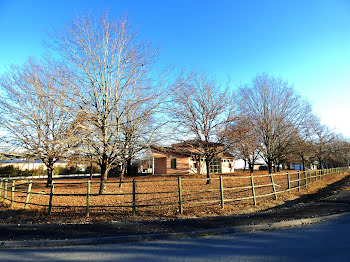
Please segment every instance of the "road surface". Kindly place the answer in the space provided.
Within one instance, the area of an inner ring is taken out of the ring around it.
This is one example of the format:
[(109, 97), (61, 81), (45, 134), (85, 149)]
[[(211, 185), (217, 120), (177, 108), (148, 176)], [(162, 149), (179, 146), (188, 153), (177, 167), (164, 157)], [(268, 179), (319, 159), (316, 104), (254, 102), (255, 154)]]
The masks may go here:
[(272, 231), (229, 234), (231, 235), (211, 236), (203, 238), (192, 238), (172, 240), (162, 240), (147, 242), (90, 246), (80, 246), (60, 248), (34, 248), (0, 249), (0, 261), (120, 261), (151, 261), (155, 262), (162, 261), (214, 261), (218, 262), (225, 261), (306, 261), (333, 261), (350, 261), (350, 215), (341, 218), (323, 223), (300, 227)]

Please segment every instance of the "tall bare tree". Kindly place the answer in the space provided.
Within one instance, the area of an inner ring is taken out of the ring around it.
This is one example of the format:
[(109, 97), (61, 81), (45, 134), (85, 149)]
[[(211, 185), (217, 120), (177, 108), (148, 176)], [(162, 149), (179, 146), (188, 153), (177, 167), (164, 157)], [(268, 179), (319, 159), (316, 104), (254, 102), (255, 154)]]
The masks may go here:
[(241, 98), (240, 103), (240, 110), (249, 116), (257, 127), (258, 133), (263, 147), (262, 156), (267, 164), (269, 172), (272, 172), (273, 162), (276, 167), (285, 159), (286, 153), (289, 149), (295, 130), (298, 129), (310, 109), (308, 104), (299, 97), (288, 83), (282, 80), (271, 77), (266, 74), (262, 74), (254, 78), (251, 83), (239, 89), (239, 94)]
[[(152, 49), (148, 43), (140, 40), (125, 19), (121, 20), (116, 23), (109, 20), (106, 14), (98, 18), (84, 17), (77, 17), (62, 33), (56, 32), (52, 37), (52, 46), (62, 56), (67, 68), (66, 76), (70, 81), (68, 87), (71, 91), (72, 104), (67, 107), (69, 112), (78, 112), (85, 118), (81, 127), (86, 129), (86, 142), (94, 152), (98, 164), (101, 168), (101, 180), (100, 193), (104, 193), (106, 189), (106, 180), (110, 169), (114, 166), (123, 162), (126, 148), (130, 148), (130, 143), (124, 143), (127, 139), (124, 126), (133, 123), (138, 126), (137, 130), (141, 130), (141, 126), (147, 126), (149, 119), (162, 100), (162, 77), (159, 84), (150, 78), (151, 68), (158, 54), (157, 50)], [(130, 116), (130, 112), (136, 108), (142, 109), (142, 114)]]
[(329, 148), (330, 154), (327, 159), (328, 167), (340, 167), (349, 166), (350, 162), (350, 144), (349, 140), (346, 139), (340, 135), (337, 135), (334, 140), (330, 145)]
[(186, 146), (193, 146), (198, 153), (199, 157), (204, 159), (206, 165), (207, 183), (211, 184), (210, 175), (210, 163), (218, 154), (224, 152), (229, 146), (226, 142), (230, 124), (235, 120), (235, 113), (234, 109), (233, 96), (228, 88), (224, 88), (213, 79), (206, 74), (195, 72), (191, 72), (186, 77), (178, 78), (178, 84), (179, 88), (172, 96), (172, 102), (168, 110), (170, 117), (175, 125), (179, 139), (194, 140), (194, 142), (187, 143)]
[(332, 151), (331, 148), (332, 143), (334, 142), (336, 137), (335, 133), (326, 126), (321, 124), (319, 121), (316, 121), (313, 126), (313, 144), (312, 142), (315, 157), (318, 163), (318, 168), (320, 169), (324, 167), (324, 164), (326, 164), (326, 160), (330, 157)]
[(306, 165), (312, 162), (314, 157), (313, 143), (314, 131), (314, 127), (317, 122), (317, 118), (311, 113), (306, 116), (303, 122), (295, 132), (291, 145), (290, 150), (291, 148), (291, 153), (289, 157), (290, 161), (287, 162), (296, 162), (300, 163), (300, 171), (302, 167), (305, 172)]
[[(65, 101), (65, 96), (62, 88), (60, 84), (64, 83), (64, 77), (60, 71), (50, 68), (42, 62), (38, 62), (30, 58), (27, 63), (22, 66), (15, 66), (11, 67), (11, 71), (2, 76), (0, 84), (1, 86), (0, 109), (1, 107), (0, 122), (1, 128), (5, 130), (8, 141), (12, 147), (17, 147), (22, 154), (41, 160), (46, 165), (48, 174), (47, 185), (51, 184), (55, 161), (56, 162), (67, 154), (67, 147), (72, 141), (72, 128), (70, 115), (61, 107)], [(61, 90), (60, 94), (54, 91), (59, 88)]]
[(233, 144), (235, 144), (235, 150), (239, 150), (239, 156), (243, 159), (245, 164), (243, 169), (245, 169), (247, 163), (250, 171), (250, 172), (254, 173), (254, 166), (256, 162), (259, 158), (262, 147), (258, 133), (258, 131), (254, 123), (249, 117), (242, 114), (235, 122), (234, 124), (230, 126), (230, 130), (227, 139), (233, 139)]

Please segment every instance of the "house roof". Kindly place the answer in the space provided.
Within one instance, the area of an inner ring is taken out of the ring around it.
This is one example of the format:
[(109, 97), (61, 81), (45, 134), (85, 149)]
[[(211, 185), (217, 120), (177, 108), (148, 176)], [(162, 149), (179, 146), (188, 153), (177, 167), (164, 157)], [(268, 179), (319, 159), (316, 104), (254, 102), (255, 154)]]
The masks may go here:
[(190, 157), (191, 156), (194, 154), (188, 150), (180, 149), (181, 148), (177, 148), (170, 146), (172, 147), (165, 147), (155, 146), (151, 146), (151, 150), (154, 150), (162, 153), (171, 154), (171, 153), (175, 154), (179, 154)]
[[(188, 140), (178, 143), (171, 145), (174, 147), (186, 147), (190, 146), (195, 147), (203, 146), (205, 143), (206, 142), (196, 139), (194, 140)], [(208, 146), (223, 146), (223, 144), (214, 142), (208, 142)]]
[[(195, 151), (195, 141), (193, 144), (193, 141), (189, 141), (189, 143), (186, 143), (186, 141), (182, 143), (173, 144), (172, 146), (168, 147), (155, 146), (151, 146), (151, 150), (157, 151), (162, 153), (171, 154), (178, 154), (189, 157), (192, 156), (196, 155), (200, 155), (202, 154), (197, 151)], [(233, 158), (233, 155), (228, 152), (222, 152), (222, 156), (228, 158)], [(188, 145), (191, 145), (192, 147), (193, 148), (189, 148)]]

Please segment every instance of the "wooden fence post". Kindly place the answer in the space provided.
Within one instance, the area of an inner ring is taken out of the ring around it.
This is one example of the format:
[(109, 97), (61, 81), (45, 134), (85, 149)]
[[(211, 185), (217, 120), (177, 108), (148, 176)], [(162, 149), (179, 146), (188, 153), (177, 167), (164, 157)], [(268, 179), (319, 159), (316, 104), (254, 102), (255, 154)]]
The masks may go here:
[(253, 201), (254, 205), (257, 205), (255, 194), (254, 181), (252, 173), (250, 176), (251, 180), (251, 185), (252, 191)]
[(307, 188), (309, 181), (309, 170), (306, 170), (305, 173), (305, 185)]
[(287, 172), (288, 188), (289, 193), (291, 189), (290, 176), (289, 172)]
[(91, 188), (90, 182), (92, 181), (88, 180), (87, 183), (87, 195), (86, 202), (87, 200), (86, 213), (86, 217), (89, 217), (90, 211), (90, 188), (91, 190), (90, 186)]
[(301, 182), (300, 179), (300, 171), (298, 171), (298, 191), (300, 191)]
[(309, 182), (310, 184), (312, 182), (311, 175), (312, 177), (311, 172), (309, 169)]
[(224, 198), (223, 183), (223, 179), (221, 175), (220, 178), (220, 196), (221, 204), (221, 208), (224, 209)]
[(54, 188), (54, 183), (52, 180), (50, 191), (50, 195), (48, 209), (48, 215), (51, 215), (52, 207), (53, 194)]
[(3, 201), (3, 203), (4, 205), (7, 199), (7, 189), (8, 181), (9, 180), (5, 179), (4, 188)]
[(30, 181), (28, 185), (28, 188), (26, 197), (24, 207), (24, 209), (27, 209), (28, 201), (29, 203), (30, 196), (32, 185), (32, 181)]
[(136, 183), (135, 179), (133, 179), (132, 186), (132, 191), (133, 189), (132, 196), (132, 215), (136, 215)]
[(182, 192), (181, 177), (178, 177), (178, 186), (179, 202), (179, 211), (182, 216), (183, 213), (183, 207)]
[(273, 174), (269, 174), (272, 185), (274, 196), (276, 201), (278, 199), (277, 195), (274, 181), (273, 176)]
[(11, 201), (10, 208), (13, 208), (14, 202), (14, 198), (15, 184), (15, 180), (12, 180), (11, 191)]

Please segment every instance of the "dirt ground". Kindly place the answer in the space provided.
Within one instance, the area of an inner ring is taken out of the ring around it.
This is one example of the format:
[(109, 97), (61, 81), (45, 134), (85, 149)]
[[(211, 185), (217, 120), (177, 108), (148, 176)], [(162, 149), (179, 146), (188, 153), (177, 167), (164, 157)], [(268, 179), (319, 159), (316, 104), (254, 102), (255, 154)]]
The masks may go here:
[[(99, 178), (94, 178), (91, 183), (90, 200), (90, 217), (86, 218), (87, 188), (87, 178), (75, 179), (56, 179), (52, 204), (52, 216), (47, 216), (50, 188), (45, 187), (45, 180), (33, 180), (32, 192), (27, 210), (23, 210), (24, 203), (14, 203), (13, 209), (9, 210), (9, 201), (6, 202), (7, 215), (0, 215), (0, 222), (7, 223), (16, 223), (20, 221), (24, 223), (76, 222), (107, 221), (126, 219), (130, 220), (147, 219), (162, 219), (185, 218), (250, 213), (280, 205), (289, 200), (293, 200), (305, 194), (313, 194), (326, 186), (343, 178), (349, 174), (324, 176), (321, 180), (315, 177), (315, 173), (310, 173), (313, 177), (305, 179), (304, 175), (300, 174), (300, 192), (298, 188), (298, 173), (294, 171), (289, 172), (291, 191), (285, 192), (288, 188), (288, 176), (286, 171), (274, 174), (273, 178), (278, 199), (275, 199), (271, 178), (267, 175), (266, 171), (258, 171), (254, 172), (255, 195), (258, 196), (266, 194), (267, 196), (256, 198), (256, 205), (253, 204), (250, 173), (236, 170), (236, 173), (222, 176), (224, 201), (224, 208), (221, 207), (220, 175), (212, 175), (212, 182), (208, 185), (204, 176), (194, 175), (182, 176), (181, 181), (183, 204), (183, 216), (179, 212), (178, 176), (150, 176), (127, 177), (119, 188), (119, 178), (108, 178), (107, 195), (98, 195), (99, 185)], [(24, 202), (28, 186), (28, 181), (16, 181), (15, 201)], [(136, 191), (136, 215), (131, 214), (133, 201), (132, 197), (133, 179), (135, 179)], [(245, 200), (236, 200), (241, 198), (248, 198)], [(11, 198), (9, 192), (6, 198)], [(304, 187), (307, 181), (308, 186)]]

